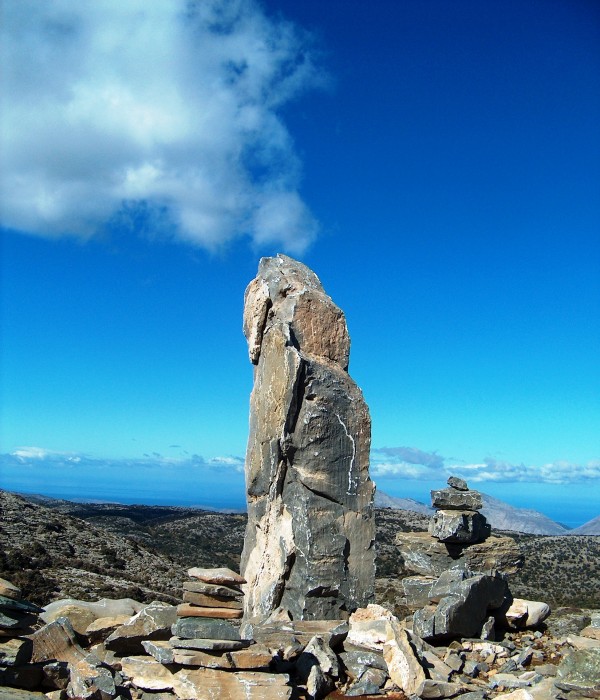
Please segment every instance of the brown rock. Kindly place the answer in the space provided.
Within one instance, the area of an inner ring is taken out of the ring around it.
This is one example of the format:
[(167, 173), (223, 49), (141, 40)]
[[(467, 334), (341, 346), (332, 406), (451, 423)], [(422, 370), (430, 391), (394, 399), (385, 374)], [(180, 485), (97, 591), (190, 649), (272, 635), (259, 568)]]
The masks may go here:
[(228, 653), (212, 653), (198, 650), (184, 649), (173, 650), (173, 662), (185, 666), (200, 667), (220, 669), (230, 669), (233, 667), (230, 659)]
[(238, 609), (239, 610), (243, 609), (243, 604), (241, 599), (236, 599), (229, 597), (210, 595), (188, 591), (184, 591), (183, 600), (187, 603), (205, 607)]
[(285, 256), (261, 259), (258, 276), (246, 289), (244, 325), (251, 361), (256, 364), (254, 387), (251, 398), (250, 432), (246, 464), (246, 475), (249, 517), (241, 569), (248, 581), (245, 600), (245, 619), (266, 619), (279, 607), (289, 611), (294, 619), (337, 619), (372, 600), (374, 584), (374, 523), (372, 509), (374, 487), (369, 477), (370, 418), (362, 394), (347, 372), (349, 341), (343, 313), (325, 293), (316, 275), (303, 265)]
[(263, 669), (267, 669), (273, 659), (273, 655), (269, 649), (264, 645), (260, 644), (256, 644), (246, 649), (229, 653), (233, 668), (240, 670)]
[(16, 586), (7, 580), (0, 578), (0, 595), (1, 595), (14, 600), (21, 600), (21, 589)]
[(233, 609), (221, 607), (202, 607), (185, 603), (177, 606), (177, 613), (178, 617), (202, 617), (226, 619), (232, 619), (241, 618), (243, 613), (242, 609)]
[(118, 615), (120, 616), (98, 618), (92, 621), (85, 629), (84, 635), (88, 637), (90, 643), (97, 643), (103, 640), (119, 627), (126, 624), (131, 618), (131, 616), (125, 615)]

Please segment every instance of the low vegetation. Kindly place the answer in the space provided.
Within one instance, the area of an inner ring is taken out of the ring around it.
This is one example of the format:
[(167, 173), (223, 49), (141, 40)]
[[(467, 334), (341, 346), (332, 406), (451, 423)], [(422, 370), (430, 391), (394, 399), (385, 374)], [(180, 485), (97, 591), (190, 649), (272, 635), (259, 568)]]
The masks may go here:
[[(31, 601), (44, 604), (53, 598), (72, 597), (93, 600), (103, 597), (131, 597), (142, 601), (159, 600), (178, 602), (187, 568), (194, 566), (227, 566), (238, 569), (247, 516), (242, 513), (220, 513), (187, 508), (115, 505), (111, 504), (79, 504), (43, 498), (34, 502), (0, 490), (0, 506), (3, 516), (0, 522), (0, 576), (16, 582)], [(600, 608), (600, 537), (588, 536), (572, 537), (540, 536), (501, 532), (514, 538), (525, 555), (525, 566), (519, 574), (511, 578), (511, 588), (516, 596), (547, 601), (552, 605)], [(421, 531), (427, 528), (427, 517), (410, 511), (385, 508), (376, 510), (377, 538), (377, 598), (399, 606), (399, 578), (406, 575), (393, 539), (398, 531)]]

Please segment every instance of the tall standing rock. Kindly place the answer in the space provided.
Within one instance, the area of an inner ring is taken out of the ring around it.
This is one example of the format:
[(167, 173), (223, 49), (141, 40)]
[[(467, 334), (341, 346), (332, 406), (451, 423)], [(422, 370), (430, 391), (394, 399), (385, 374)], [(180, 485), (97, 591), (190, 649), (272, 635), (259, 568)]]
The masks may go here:
[(247, 581), (244, 619), (263, 620), (279, 607), (289, 612), (293, 619), (333, 619), (347, 617), (348, 613), (372, 601), (374, 585), (374, 531), (373, 504), (374, 486), (369, 477), (370, 416), (361, 391), (347, 373), (350, 341), (343, 312), (329, 298), (316, 275), (306, 266), (284, 255), (261, 259), (257, 276), (249, 285), (245, 294), (244, 327), (251, 362), (256, 365), (250, 410), (250, 430), (246, 462), (248, 523), (240, 570)]

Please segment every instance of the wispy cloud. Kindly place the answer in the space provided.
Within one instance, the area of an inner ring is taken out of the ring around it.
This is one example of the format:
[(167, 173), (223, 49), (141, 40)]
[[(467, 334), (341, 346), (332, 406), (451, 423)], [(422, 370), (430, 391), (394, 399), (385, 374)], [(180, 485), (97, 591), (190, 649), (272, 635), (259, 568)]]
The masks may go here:
[(315, 237), (318, 225), (299, 194), (300, 164), (278, 109), (303, 91), (320, 83), (312, 56), (309, 36), (285, 20), (268, 18), (256, 0), (97, 0), (90, 4), (66, 0), (21, 0), (3, 5), (2, 37), (3, 55), (1, 223), (5, 227), (49, 237), (71, 235), (86, 238), (103, 232), (109, 224), (154, 235), (170, 235), (213, 250), (244, 234), (257, 244), (276, 243), (292, 253), (300, 253)]
[(561, 484), (600, 480), (600, 460), (593, 460), (583, 464), (560, 460), (538, 465), (530, 465), (523, 463), (514, 463), (489, 457), (483, 459), (478, 463), (465, 463), (433, 453), (423, 452), (417, 448), (401, 447), (385, 448), (374, 448), (372, 453), (371, 472), (375, 478), (389, 478), (444, 482), (450, 474), (464, 478), (470, 483), (495, 482), (524, 482)]
[(203, 469), (209, 471), (217, 471), (244, 472), (244, 459), (236, 456), (219, 456), (207, 459), (197, 454), (180, 457), (165, 456), (157, 452), (145, 453), (139, 458), (103, 459), (90, 456), (82, 453), (55, 451), (39, 447), (20, 447), (10, 453), (0, 454), (0, 464), (8, 466), (17, 464), (25, 467), (29, 464), (37, 467), (46, 465), (50, 469), (59, 469), (64, 467), (84, 469), (93, 468), (100, 470), (105, 469), (130, 469), (139, 470), (156, 468), (173, 469)]

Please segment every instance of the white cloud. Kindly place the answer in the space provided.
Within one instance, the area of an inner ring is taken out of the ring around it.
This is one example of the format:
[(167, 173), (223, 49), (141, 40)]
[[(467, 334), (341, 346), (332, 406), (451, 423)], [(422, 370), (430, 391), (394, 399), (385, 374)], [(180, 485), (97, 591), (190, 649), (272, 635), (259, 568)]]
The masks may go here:
[(536, 465), (509, 462), (489, 457), (477, 463), (466, 463), (443, 457), (435, 453), (423, 452), (417, 448), (403, 447), (373, 448), (371, 464), (371, 472), (374, 478), (393, 478), (426, 481), (438, 481), (443, 484), (450, 475), (462, 477), (470, 483), (499, 482), (524, 482), (557, 484), (576, 483), (600, 479), (600, 460), (592, 460), (583, 464), (562, 460)]
[(77, 463), (81, 461), (81, 456), (72, 452), (66, 452), (54, 451), (38, 447), (33, 446), (29, 447), (19, 447), (9, 454), (22, 462), (33, 460), (64, 461)]
[(298, 192), (300, 166), (278, 108), (305, 89), (320, 83), (303, 34), (288, 22), (268, 19), (254, 0), (126, 0), (96, 0), (88, 4), (63, 0), (21, 0), (3, 4), (2, 41), (3, 84), (1, 145), (3, 158), (0, 209), (4, 227), (51, 237), (66, 235), (89, 237), (102, 232), (107, 225), (139, 226), (214, 249), (241, 235), (249, 235), (255, 244), (278, 243), (290, 252), (301, 252), (316, 236), (317, 224)]

